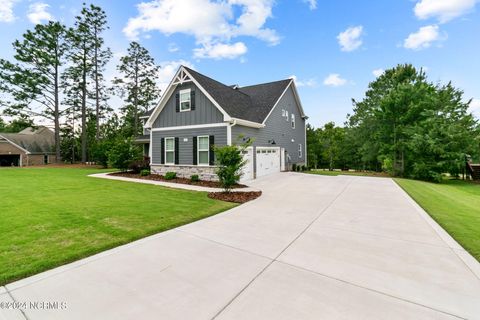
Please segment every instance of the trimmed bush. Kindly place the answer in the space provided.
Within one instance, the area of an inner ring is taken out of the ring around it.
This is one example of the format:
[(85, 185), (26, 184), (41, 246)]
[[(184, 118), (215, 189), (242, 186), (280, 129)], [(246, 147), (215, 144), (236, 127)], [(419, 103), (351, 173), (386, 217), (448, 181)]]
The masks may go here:
[(176, 178), (177, 176), (176, 172), (167, 172), (164, 177), (167, 180), (172, 180)]
[(238, 183), (241, 177), (242, 173), (242, 169), (246, 163), (243, 157), (242, 153), (249, 144), (248, 143), (240, 146), (229, 146), (215, 147), (216, 163), (218, 166), (216, 173), (219, 179), (221, 185), (225, 192), (230, 192), (233, 186)]
[(128, 169), (134, 173), (139, 173), (143, 170), (150, 170), (150, 162), (148, 157), (144, 157), (144, 158), (145, 159), (141, 160), (132, 161), (129, 165)]
[(134, 145), (130, 139), (125, 140), (123, 139), (119, 139), (115, 141), (115, 142), (107, 153), (108, 155), (108, 163), (111, 167), (119, 169), (126, 172), (129, 166), (133, 161), (141, 160), (141, 151), (138, 146)]
[(297, 166), (294, 162), (294, 164), (292, 164), (292, 171), (295, 171), (293, 172), (297, 171)]
[(150, 170), (148, 169), (144, 169), (140, 171), (140, 176), (146, 176), (150, 175)]
[(199, 182), (200, 180), (199, 176), (195, 174), (190, 177), (191, 182)]

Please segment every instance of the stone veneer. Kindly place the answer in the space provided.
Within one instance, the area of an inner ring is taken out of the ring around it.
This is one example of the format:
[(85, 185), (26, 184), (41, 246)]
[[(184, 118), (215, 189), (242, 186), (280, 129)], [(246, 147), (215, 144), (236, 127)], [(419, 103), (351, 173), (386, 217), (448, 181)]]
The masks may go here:
[(193, 175), (198, 175), (201, 180), (214, 181), (218, 181), (218, 177), (215, 172), (217, 167), (213, 166), (203, 166), (173, 165), (151, 165), (151, 172), (155, 174), (164, 175), (168, 172), (176, 172), (178, 177), (185, 178), (189, 178)]

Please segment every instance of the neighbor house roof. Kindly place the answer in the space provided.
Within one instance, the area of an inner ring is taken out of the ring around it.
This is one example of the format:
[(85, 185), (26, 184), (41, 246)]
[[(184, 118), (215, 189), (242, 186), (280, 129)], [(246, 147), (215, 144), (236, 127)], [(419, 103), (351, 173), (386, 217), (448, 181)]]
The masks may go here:
[(43, 154), (54, 153), (54, 148), (55, 144), (54, 137), (54, 133), (46, 127), (39, 127), (38, 129), (28, 128), (18, 133), (0, 133), (0, 137), (20, 147), (30, 153), (39, 153)]
[(290, 79), (243, 87), (236, 86), (228, 86), (197, 72), (187, 67), (184, 67), (212, 97), (231, 117), (250, 121), (258, 123), (262, 123), (275, 105), (292, 80)]

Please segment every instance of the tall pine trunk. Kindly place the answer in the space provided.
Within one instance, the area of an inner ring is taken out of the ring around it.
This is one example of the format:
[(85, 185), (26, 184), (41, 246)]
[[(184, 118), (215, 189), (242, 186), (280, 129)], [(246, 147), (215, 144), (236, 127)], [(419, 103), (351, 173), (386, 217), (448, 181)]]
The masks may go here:
[[(59, 108), (59, 71), (58, 60), (55, 64), (54, 79), (54, 123), (55, 129), (54, 127), (55, 151), (55, 162), (59, 163), (61, 159), (60, 144), (60, 128), (59, 119), (60, 115)], [(58, 45), (55, 49), (55, 55), (58, 59)]]
[(82, 86), (82, 94), (81, 117), (82, 125), (81, 123), (82, 129), (81, 135), (82, 157), (82, 161), (84, 164), (87, 160), (87, 139), (86, 116), (86, 102), (87, 96), (86, 79), (87, 75), (86, 48), (85, 47), (83, 51), (83, 55)]
[[(100, 96), (99, 98), (100, 92), (99, 86), (98, 69), (98, 45), (99, 44), (95, 43), (94, 60), (94, 70), (95, 76), (94, 74), (95, 82), (95, 87), (96, 119), (96, 140), (98, 141), (100, 137)], [(97, 41), (98, 36), (97, 35), (97, 30), (95, 26), (95, 40)]]

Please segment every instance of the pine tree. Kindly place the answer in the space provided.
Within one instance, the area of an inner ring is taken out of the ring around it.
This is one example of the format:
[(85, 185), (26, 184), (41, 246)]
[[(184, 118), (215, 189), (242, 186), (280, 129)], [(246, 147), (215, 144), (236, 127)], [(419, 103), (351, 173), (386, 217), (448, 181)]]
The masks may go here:
[(136, 42), (131, 42), (128, 50), (128, 54), (120, 59), (120, 63), (116, 69), (122, 74), (123, 78), (115, 78), (114, 85), (124, 99), (125, 104), (122, 110), (124, 114), (124, 122), (125, 132), (127, 136), (134, 136), (140, 134), (139, 114), (148, 111), (154, 104), (160, 95), (160, 90), (156, 83), (159, 67), (155, 64), (154, 60), (146, 49)]
[(50, 22), (46, 24), (37, 24), (33, 30), (28, 30), (21, 41), (17, 40), (12, 44), (15, 52), (14, 57), (17, 62), (13, 63), (0, 58), (0, 89), (12, 97), (9, 101), (3, 102), (6, 106), (5, 114), (16, 115), (37, 116), (45, 118), (54, 122), (55, 132), (55, 144), (56, 160), (60, 162), (60, 119), (62, 115), (62, 109), (60, 105), (61, 68), (64, 62), (66, 47), (65, 39), (66, 31), (64, 25), (58, 22)]

